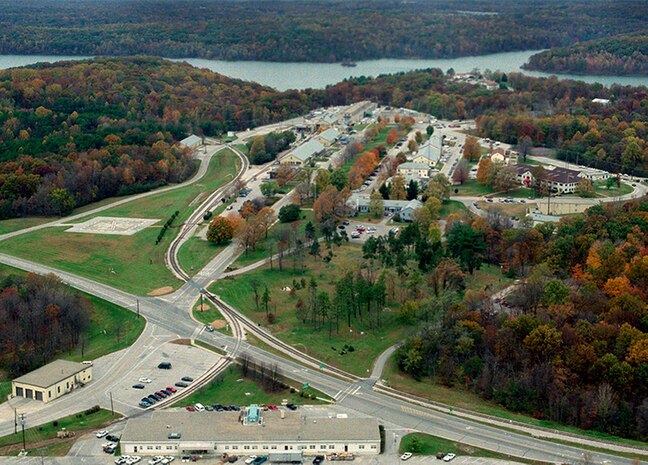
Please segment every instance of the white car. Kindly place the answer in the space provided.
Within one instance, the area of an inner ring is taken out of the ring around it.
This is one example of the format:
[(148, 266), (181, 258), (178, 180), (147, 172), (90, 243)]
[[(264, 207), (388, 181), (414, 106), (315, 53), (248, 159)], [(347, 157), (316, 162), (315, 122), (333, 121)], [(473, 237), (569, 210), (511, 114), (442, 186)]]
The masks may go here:
[(255, 455), (248, 457), (245, 461), (246, 464), (249, 465), (258, 457)]
[(101, 438), (105, 437), (108, 433), (108, 431), (106, 430), (96, 431), (96, 436), (97, 438)]
[(139, 378), (139, 382), (144, 383), (150, 383), (152, 382), (151, 379), (143, 377), (144, 378)]
[(448, 453), (443, 459), (445, 462), (449, 462), (453, 460), (456, 456), (456, 455), (452, 453)]
[(360, 238), (361, 236), (362, 235), (358, 232), (352, 232), (350, 236), (351, 238), (356, 239)]
[(400, 460), (407, 460), (411, 458), (413, 454), (410, 452), (406, 452), (402, 454), (400, 458), (402, 459)]

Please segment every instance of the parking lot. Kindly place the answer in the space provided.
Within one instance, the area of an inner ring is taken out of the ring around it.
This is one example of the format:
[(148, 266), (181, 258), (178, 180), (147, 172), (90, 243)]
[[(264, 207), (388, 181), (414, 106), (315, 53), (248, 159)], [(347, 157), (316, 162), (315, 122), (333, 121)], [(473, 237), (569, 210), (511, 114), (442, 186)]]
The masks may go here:
[[(171, 342), (167, 342), (157, 347), (149, 347), (150, 351), (141, 354), (139, 362), (125, 379), (119, 381), (111, 390), (117, 409), (119, 404), (125, 404), (131, 407), (137, 406), (141, 399), (168, 386), (173, 386), (183, 377), (188, 376), (196, 379), (205, 372), (219, 360), (220, 356), (212, 352), (206, 351), (196, 347)], [(163, 362), (171, 362), (171, 369), (159, 369), (158, 365)], [(136, 389), (131, 386), (138, 384), (144, 385), (144, 389)], [(179, 392), (183, 388), (177, 388)]]

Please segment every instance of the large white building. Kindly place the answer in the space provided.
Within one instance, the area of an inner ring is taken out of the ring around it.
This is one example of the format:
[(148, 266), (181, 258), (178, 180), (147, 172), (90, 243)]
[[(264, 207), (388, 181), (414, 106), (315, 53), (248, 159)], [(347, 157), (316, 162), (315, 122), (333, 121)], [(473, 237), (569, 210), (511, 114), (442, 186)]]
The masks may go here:
[(297, 412), (283, 410), (262, 412), (251, 407), (257, 418), (250, 418), (250, 412), (219, 412), (156, 411), (150, 416), (129, 419), (121, 437), (121, 451), (125, 454), (154, 455), (210, 454), (251, 455), (264, 455), (289, 452), (301, 452), (305, 455), (328, 454), (346, 452), (360, 455), (380, 454), (380, 434), (377, 420), (373, 418), (324, 418), (306, 417)]

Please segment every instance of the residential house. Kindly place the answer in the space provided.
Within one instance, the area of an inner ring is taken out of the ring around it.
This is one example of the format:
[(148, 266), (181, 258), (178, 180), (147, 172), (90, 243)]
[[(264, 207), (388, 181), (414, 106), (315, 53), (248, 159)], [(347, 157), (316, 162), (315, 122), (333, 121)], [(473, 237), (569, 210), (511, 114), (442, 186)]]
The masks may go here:
[[(412, 200), (383, 200), (384, 215), (388, 215), (399, 214), (402, 221), (408, 222), (413, 221), (412, 215), (415, 210), (423, 206), (422, 202), (416, 199)], [(370, 195), (366, 194), (361, 194), (353, 193), (347, 203), (353, 210), (354, 214), (369, 213)]]

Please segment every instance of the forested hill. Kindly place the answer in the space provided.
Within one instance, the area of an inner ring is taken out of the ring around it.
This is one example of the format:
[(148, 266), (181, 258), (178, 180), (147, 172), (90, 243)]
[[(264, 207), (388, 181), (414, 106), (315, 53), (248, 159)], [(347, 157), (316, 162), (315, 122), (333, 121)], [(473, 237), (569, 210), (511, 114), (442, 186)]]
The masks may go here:
[(0, 54), (129, 55), (151, 55), (175, 58), (197, 57), (230, 60), (246, 60), (328, 62), (385, 58), (443, 58), (567, 46), (576, 42), (603, 37), (612, 33), (628, 33), (646, 29), (646, 19), (639, 2), (632, 0), (607, 1), (599, 0), (532, 0), (527, 2), (470, 0), (416, 0), (408, 2), (339, 0), (335, 1), (300, 0), (284, 2), (271, 0), (237, 1), (193, 0), (23, 0), (0, 0)]
[(612, 75), (625, 75), (648, 76), (648, 32), (639, 34), (622, 35), (580, 43), (570, 47), (553, 49), (531, 56), (528, 64), (524, 65), (525, 69), (562, 73)]
[(100, 59), (78, 62), (66, 62), (0, 71), (0, 218), (28, 215), (57, 215), (69, 213), (73, 208), (111, 196), (128, 194), (187, 179), (195, 168), (190, 155), (175, 143), (192, 131), (210, 135), (227, 130), (241, 129), (284, 119), (307, 110), (294, 94), (278, 92), (257, 84), (231, 79), (209, 71), (160, 59), (135, 57), (122, 59)]

